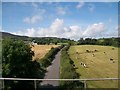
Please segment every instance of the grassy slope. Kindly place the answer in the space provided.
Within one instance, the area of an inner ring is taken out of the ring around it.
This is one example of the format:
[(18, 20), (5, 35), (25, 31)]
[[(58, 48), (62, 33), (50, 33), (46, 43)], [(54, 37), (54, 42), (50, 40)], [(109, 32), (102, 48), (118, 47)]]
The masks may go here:
[(33, 60), (36, 59), (40, 59), (44, 57), (45, 55), (46, 54), (47, 54), (49, 50), (53, 47), (55, 47), (53, 48), (60, 46), (58, 45), (34, 45), (34, 47), (32, 47), (32, 51), (34, 51), (35, 55), (33, 58)]
[[(94, 46), (90, 45), (82, 45), (80, 46), (71, 46), (69, 50), (69, 52), (70, 56), (75, 63), (76, 67), (78, 67), (77, 72), (81, 74), (80, 78), (111, 78), (118, 77), (118, 48), (114, 48), (116, 49), (114, 50), (113, 51), (111, 46), (102, 46), (92, 45)], [(117, 81), (109, 80), (111, 81), (93, 81), (88, 82), (88, 87), (92, 88), (93, 87), (108, 88), (113, 87), (111, 88), (116, 87), (117, 87)], [(99, 52), (94, 52), (95, 56), (94, 58), (92, 55), (94, 53), (87, 53), (86, 50), (89, 50), (94, 51), (96, 48), (98, 51)], [(81, 62), (83, 62), (87, 64), (88, 68), (85, 68), (80, 65)], [(76, 59), (76, 52), (79, 52), (78, 59), (77, 61)], [(113, 58), (115, 61), (115, 63), (112, 63), (110, 60), (110, 58)], [(106, 54), (103, 53), (106, 52)]]

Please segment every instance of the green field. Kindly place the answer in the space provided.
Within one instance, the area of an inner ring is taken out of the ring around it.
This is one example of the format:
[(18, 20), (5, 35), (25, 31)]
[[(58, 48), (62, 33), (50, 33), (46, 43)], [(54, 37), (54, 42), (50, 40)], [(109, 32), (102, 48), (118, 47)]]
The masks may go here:
[[(71, 58), (74, 62), (77, 69), (75, 70), (80, 74), (80, 78), (117, 78), (118, 76), (118, 48), (117, 48), (110, 46), (106, 46), (90, 45), (81, 45), (79, 46), (71, 46), (69, 50), (69, 54)], [(106, 81), (88, 81), (87, 84), (89, 88), (117, 88), (118, 86), (118, 81), (113, 80), (110, 80)], [(87, 68), (83, 67), (83, 65), (81, 65), (81, 62), (87, 65)], [(89, 50), (89, 52), (88, 52), (85, 50)], [(114, 60), (112, 61), (110, 59), (110, 58)], [(94, 53), (94, 57), (93, 55)], [(114, 61), (114, 64), (113, 62)]]

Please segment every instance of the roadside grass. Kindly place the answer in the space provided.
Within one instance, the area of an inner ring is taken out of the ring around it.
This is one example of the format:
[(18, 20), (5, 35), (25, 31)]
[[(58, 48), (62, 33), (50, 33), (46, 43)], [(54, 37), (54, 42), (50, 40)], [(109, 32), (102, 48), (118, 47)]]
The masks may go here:
[[(110, 46), (106, 46), (90, 45), (81, 45), (79, 46), (71, 46), (69, 50), (69, 54), (71, 59), (73, 60), (75, 65), (78, 69), (75, 70), (80, 74), (80, 78), (118, 78), (118, 48)], [(118, 81), (112, 80), (109, 80), (105, 81), (88, 81), (87, 84), (89, 88), (117, 88), (118, 86)], [(88, 68), (84, 68), (81, 64), (81, 62), (86, 64)], [(115, 62), (114, 64), (111, 60), (110, 62), (110, 60), (111, 57)], [(86, 50), (92, 51), (90, 53), (86, 52)], [(78, 56), (77, 54), (76, 56), (76, 52), (78, 52)], [(114, 50), (112, 49), (113, 47), (114, 49)], [(94, 55), (94, 56), (91, 55), (95, 54)], [(97, 50), (96, 52), (94, 51)], [(75, 57), (77, 56), (77, 58)]]

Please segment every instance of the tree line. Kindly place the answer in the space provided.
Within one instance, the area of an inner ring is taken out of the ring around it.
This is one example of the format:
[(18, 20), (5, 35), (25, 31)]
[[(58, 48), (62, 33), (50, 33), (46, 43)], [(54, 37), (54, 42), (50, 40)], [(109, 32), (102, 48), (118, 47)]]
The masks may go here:
[(47, 45), (51, 44), (55, 44), (56, 45), (60, 43), (69, 43), (76, 42), (74, 40), (66, 39), (67, 38), (63, 38), (49, 37), (43, 37), (39, 38), (33, 38), (32, 37), (31, 42), (33, 41), (39, 45), (43, 45), (47, 44)]
[(111, 46), (120, 47), (120, 38), (119, 37), (117, 38), (102, 38), (98, 39), (86, 38), (87, 39), (79, 38), (81, 39), (77, 41), (79, 42), (78, 45), (86, 45), (88, 45), (86, 44), (95, 45), (100, 45)]

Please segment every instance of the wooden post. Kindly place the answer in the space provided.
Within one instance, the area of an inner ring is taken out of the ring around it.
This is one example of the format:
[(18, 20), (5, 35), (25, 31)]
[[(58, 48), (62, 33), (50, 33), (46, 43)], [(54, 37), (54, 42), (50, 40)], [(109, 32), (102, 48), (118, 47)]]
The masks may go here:
[(85, 79), (84, 81), (84, 90), (86, 90), (87, 86), (87, 83)]
[(37, 90), (37, 87), (36, 80), (34, 80), (34, 86), (35, 90)]
[(4, 90), (4, 78), (2, 81), (2, 86), (3, 90)]

